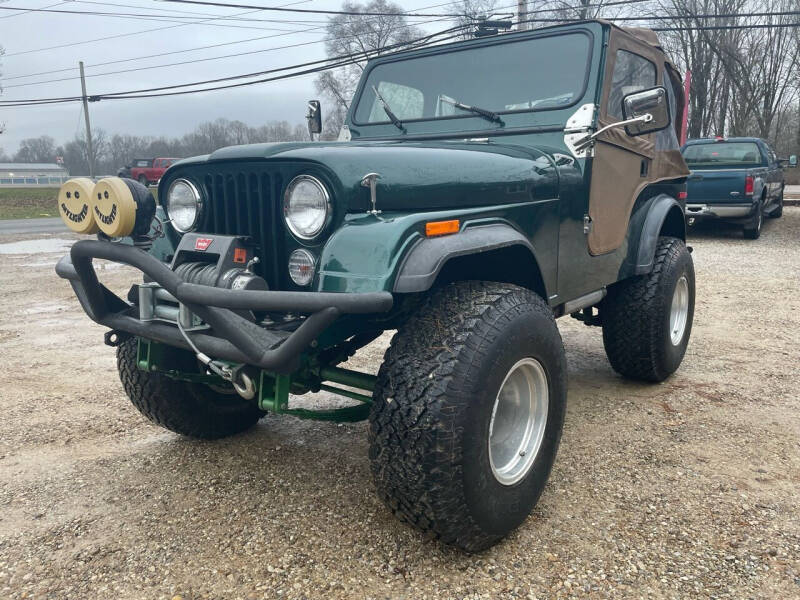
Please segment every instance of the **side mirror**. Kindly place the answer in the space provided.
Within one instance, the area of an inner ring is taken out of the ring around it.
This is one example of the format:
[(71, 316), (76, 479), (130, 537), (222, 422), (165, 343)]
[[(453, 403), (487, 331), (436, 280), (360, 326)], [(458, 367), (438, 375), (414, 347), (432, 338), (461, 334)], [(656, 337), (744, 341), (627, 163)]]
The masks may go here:
[(625, 96), (622, 101), (623, 115), (626, 120), (644, 116), (648, 114), (653, 118), (646, 121), (640, 121), (628, 124), (624, 127), (629, 136), (636, 136), (662, 130), (668, 127), (671, 123), (668, 98), (665, 87), (660, 86), (632, 93)]
[(788, 166), (791, 168), (796, 168), (798, 164), (798, 159), (797, 155), (791, 155), (789, 158), (788, 162)]
[(309, 133), (313, 141), (314, 134), (320, 134), (322, 130), (322, 124), (321, 105), (319, 100), (308, 100), (308, 112), (306, 116)]

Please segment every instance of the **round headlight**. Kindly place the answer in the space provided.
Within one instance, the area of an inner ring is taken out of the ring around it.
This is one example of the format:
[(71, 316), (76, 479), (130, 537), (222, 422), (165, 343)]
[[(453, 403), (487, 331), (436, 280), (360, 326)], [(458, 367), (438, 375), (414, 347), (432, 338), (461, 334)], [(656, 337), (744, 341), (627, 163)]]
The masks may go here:
[(196, 228), (200, 218), (202, 206), (200, 194), (194, 184), (184, 179), (177, 179), (170, 186), (167, 194), (166, 205), (166, 210), (172, 224), (179, 232), (186, 233)]
[(315, 261), (314, 257), (308, 250), (302, 249), (297, 249), (291, 253), (289, 260), (288, 267), (290, 276), (293, 282), (299, 286), (305, 286), (312, 282), (315, 271)]
[(317, 179), (308, 175), (299, 175), (292, 180), (286, 190), (284, 197), (284, 214), (287, 225), (291, 232), (297, 237), (304, 240), (312, 239), (322, 231), (329, 221), (331, 213), (330, 197), (324, 185)]

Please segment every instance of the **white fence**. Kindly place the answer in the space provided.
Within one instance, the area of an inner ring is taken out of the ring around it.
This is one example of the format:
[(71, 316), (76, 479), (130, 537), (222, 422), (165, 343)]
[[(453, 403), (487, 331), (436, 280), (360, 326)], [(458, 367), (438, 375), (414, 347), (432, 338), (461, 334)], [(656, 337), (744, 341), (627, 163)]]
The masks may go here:
[(0, 187), (21, 186), (29, 187), (40, 186), (59, 186), (64, 182), (71, 178), (70, 176), (16, 176), (12, 177), (0, 177)]

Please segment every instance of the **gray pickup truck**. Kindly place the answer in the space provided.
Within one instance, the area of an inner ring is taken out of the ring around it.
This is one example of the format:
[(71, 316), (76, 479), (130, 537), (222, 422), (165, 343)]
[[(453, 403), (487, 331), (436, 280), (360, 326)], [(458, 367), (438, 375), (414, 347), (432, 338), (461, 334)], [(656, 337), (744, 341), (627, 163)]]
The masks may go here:
[(689, 140), (682, 148), (683, 157), (691, 171), (687, 184), (686, 218), (689, 224), (704, 218), (724, 219), (743, 226), (744, 237), (756, 240), (760, 235), (764, 215), (776, 218), (782, 216), (784, 184), (783, 167), (796, 167), (798, 158), (794, 155), (787, 159), (779, 159), (768, 143), (761, 139), (748, 137), (730, 138), (713, 138)]

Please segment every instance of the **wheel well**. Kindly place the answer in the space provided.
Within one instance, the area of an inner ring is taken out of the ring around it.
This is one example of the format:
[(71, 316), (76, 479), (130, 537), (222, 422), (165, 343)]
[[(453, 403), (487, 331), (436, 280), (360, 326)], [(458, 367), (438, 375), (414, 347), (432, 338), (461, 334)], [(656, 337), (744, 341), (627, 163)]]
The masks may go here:
[(532, 290), (547, 300), (546, 291), (540, 269), (534, 257), (529, 249), (521, 245), (512, 245), (494, 250), (450, 258), (441, 268), (434, 285), (441, 285), (455, 281), (478, 280), (515, 284)]
[(659, 235), (662, 236), (666, 236), (675, 237), (685, 241), (686, 239), (685, 220), (685, 216), (679, 207), (673, 206), (669, 211), (661, 227)]

